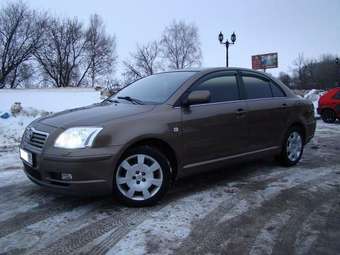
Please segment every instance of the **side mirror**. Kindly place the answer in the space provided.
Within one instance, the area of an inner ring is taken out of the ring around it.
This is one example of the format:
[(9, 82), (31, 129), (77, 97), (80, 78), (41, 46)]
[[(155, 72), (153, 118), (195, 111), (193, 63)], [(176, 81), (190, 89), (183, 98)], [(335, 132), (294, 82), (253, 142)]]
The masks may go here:
[(198, 90), (196, 91), (192, 91), (184, 101), (183, 104), (183, 106), (187, 106), (186, 107), (191, 105), (198, 104), (208, 103), (210, 100), (210, 91), (206, 90)]

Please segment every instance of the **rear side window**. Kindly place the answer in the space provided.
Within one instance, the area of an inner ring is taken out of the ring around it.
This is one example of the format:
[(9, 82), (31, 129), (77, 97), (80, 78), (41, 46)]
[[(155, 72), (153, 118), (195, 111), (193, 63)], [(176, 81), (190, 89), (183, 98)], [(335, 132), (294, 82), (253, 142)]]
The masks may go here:
[(286, 96), (282, 89), (279, 87), (278, 86), (278, 85), (272, 83), (271, 85), (272, 91), (274, 97), (284, 97)]
[(218, 102), (231, 101), (238, 100), (239, 98), (239, 93), (236, 76), (234, 75), (230, 75), (226, 76), (221, 76), (212, 78), (204, 81), (194, 86), (190, 91), (205, 90), (211, 91), (210, 92), (211, 98), (210, 102)]
[(339, 91), (335, 94), (334, 99), (340, 100), (340, 91)]
[(243, 81), (248, 99), (267, 98), (273, 97), (272, 96), (272, 94), (270, 86), (270, 82), (266, 80), (255, 77), (249, 76), (243, 76)]

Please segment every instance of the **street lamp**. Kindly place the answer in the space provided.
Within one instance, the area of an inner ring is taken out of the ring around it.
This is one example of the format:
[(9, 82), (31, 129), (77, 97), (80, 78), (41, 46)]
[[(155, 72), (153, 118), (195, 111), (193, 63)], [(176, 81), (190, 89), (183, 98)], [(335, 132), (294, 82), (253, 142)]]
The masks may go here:
[(228, 38), (224, 43), (223, 40), (224, 36), (223, 36), (222, 32), (220, 32), (218, 38), (218, 39), (220, 43), (220, 44), (224, 44), (226, 47), (226, 67), (228, 67), (228, 52), (229, 46), (235, 43), (236, 39), (236, 34), (234, 32), (232, 33), (230, 38), (231, 42), (228, 41)]

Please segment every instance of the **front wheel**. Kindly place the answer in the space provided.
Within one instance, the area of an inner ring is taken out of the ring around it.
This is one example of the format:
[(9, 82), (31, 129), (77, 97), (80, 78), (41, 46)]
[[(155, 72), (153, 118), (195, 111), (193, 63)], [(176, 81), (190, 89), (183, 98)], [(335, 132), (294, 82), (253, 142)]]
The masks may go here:
[(283, 143), (281, 153), (279, 158), (281, 163), (285, 166), (292, 166), (298, 163), (300, 160), (302, 156), (304, 147), (303, 140), (303, 136), (301, 130), (297, 127), (293, 127), (288, 130), (285, 139)]
[(334, 123), (336, 120), (336, 114), (333, 110), (329, 109), (326, 109), (322, 111), (321, 116), (322, 120), (326, 123)]
[(124, 155), (114, 173), (113, 188), (114, 193), (120, 201), (129, 206), (148, 206), (157, 203), (164, 195), (170, 186), (171, 174), (171, 170), (170, 163), (164, 155), (155, 148), (147, 146), (135, 148), (130, 150)]

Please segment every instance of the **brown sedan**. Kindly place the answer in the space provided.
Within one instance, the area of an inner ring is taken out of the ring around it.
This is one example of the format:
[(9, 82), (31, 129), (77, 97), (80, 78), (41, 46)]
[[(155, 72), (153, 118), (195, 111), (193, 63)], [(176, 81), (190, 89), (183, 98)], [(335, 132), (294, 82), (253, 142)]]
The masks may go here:
[(81, 108), (69, 110), (36, 120), (27, 127), (20, 146), (20, 155), (24, 164), (25, 173), (33, 182), (56, 190), (85, 195), (112, 193), (123, 202), (129, 205), (138, 206), (150, 205), (161, 199), (176, 178), (203, 170), (209, 170), (239, 160), (247, 160), (262, 157), (276, 156), (284, 166), (294, 166), (301, 158), (304, 145), (313, 137), (316, 125), (312, 103), (298, 97), (279, 81), (263, 73), (237, 68), (212, 68), (200, 70), (187, 70), (160, 73), (136, 81), (101, 103)]

